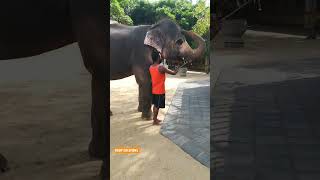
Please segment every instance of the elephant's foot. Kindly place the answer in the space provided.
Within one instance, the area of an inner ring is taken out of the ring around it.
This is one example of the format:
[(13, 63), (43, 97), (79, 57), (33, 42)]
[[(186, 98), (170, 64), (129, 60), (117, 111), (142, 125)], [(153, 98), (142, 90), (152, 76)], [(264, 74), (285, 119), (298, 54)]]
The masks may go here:
[(99, 143), (94, 143), (92, 140), (89, 145), (89, 148), (88, 149), (90, 157), (98, 159), (103, 159), (105, 156), (104, 148), (103, 146), (98, 144)]
[(101, 167), (100, 174), (101, 180), (106, 180), (107, 178), (107, 171), (106, 173), (107, 169), (107, 165), (106, 160), (104, 160), (102, 166)]
[(9, 170), (8, 163), (7, 159), (1, 154), (0, 155), (0, 173), (3, 173)]
[(152, 111), (150, 110), (146, 112), (142, 112), (142, 114), (141, 118), (145, 120), (152, 120)]

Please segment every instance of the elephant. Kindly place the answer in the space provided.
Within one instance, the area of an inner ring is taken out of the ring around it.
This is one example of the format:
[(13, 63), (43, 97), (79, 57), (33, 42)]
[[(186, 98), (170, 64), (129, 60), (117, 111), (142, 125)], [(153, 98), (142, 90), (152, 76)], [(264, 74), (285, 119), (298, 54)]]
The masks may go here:
[[(2, 2), (0, 9), (0, 20), (1, 24), (0, 33), (0, 60), (6, 60), (34, 56), (74, 43), (78, 43), (85, 67), (91, 75), (91, 92), (92, 96), (91, 115), (92, 137), (88, 148), (90, 156), (102, 160), (103, 164), (100, 172), (103, 179), (107, 177), (109, 172), (106, 168), (106, 164), (110, 161), (107, 146), (108, 140), (107, 121), (109, 110), (107, 107), (108, 89), (109, 84), (107, 71), (109, 68), (107, 62), (109, 55), (107, 38), (108, 30), (106, 22), (108, 20), (106, 10), (107, 2), (100, 0), (51, 0), (47, 1), (37, 0), (25, 1), (19, 0), (17, 1), (8, 1)], [(8, 164), (6, 158), (0, 154), (0, 170), (4, 171), (8, 169)]]
[[(110, 80), (118, 80), (129, 76), (134, 75), (139, 87), (139, 96), (138, 100), (139, 102), (138, 111), (142, 112), (141, 118), (146, 119), (150, 119), (151, 115), (151, 83), (149, 71), (149, 67), (153, 63), (151, 55), (152, 51), (154, 50), (158, 51), (161, 55), (168, 63), (181, 62), (185, 58), (192, 60), (199, 59), (205, 53), (205, 40), (200, 36), (193, 32), (184, 30), (174, 22), (172, 20), (165, 18), (152, 25), (146, 25), (130, 26), (117, 23), (110, 23)], [(198, 47), (194, 49), (191, 48), (186, 40), (186, 36), (187, 36), (194, 40)]]

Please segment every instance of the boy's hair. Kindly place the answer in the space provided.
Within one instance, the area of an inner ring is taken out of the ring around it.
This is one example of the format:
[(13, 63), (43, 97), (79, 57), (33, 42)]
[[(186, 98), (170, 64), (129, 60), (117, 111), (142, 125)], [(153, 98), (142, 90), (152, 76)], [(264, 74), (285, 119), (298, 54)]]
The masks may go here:
[(152, 53), (152, 57), (153, 63), (154, 63), (160, 59), (159, 52), (155, 50), (153, 50)]

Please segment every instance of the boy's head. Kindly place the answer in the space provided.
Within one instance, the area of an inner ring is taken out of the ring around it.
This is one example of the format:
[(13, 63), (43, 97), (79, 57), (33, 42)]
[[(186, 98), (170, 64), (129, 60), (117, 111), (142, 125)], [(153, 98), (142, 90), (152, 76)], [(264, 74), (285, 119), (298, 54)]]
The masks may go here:
[(160, 64), (161, 62), (161, 58), (159, 52), (157, 50), (153, 50), (152, 53), (152, 57), (153, 63), (155, 63)]

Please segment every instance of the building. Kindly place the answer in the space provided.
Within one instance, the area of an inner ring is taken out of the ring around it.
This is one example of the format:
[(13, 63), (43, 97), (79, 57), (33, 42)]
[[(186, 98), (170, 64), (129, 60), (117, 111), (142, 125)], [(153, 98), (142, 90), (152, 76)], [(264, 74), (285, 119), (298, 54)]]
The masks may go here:
[(305, 15), (308, 13), (311, 13), (311, 11), (315, 11), (315, 18), (320, 19), (319, 13), (320, 7), (320, 2), (316, 4), (317, 0), (261, 0), (262, 11), (257, 11), (256, 8), (249, 8), (247, 17), (250, 23), (257, 23), (275, 25), (293, 25), (304, 26), (306, 19)]

